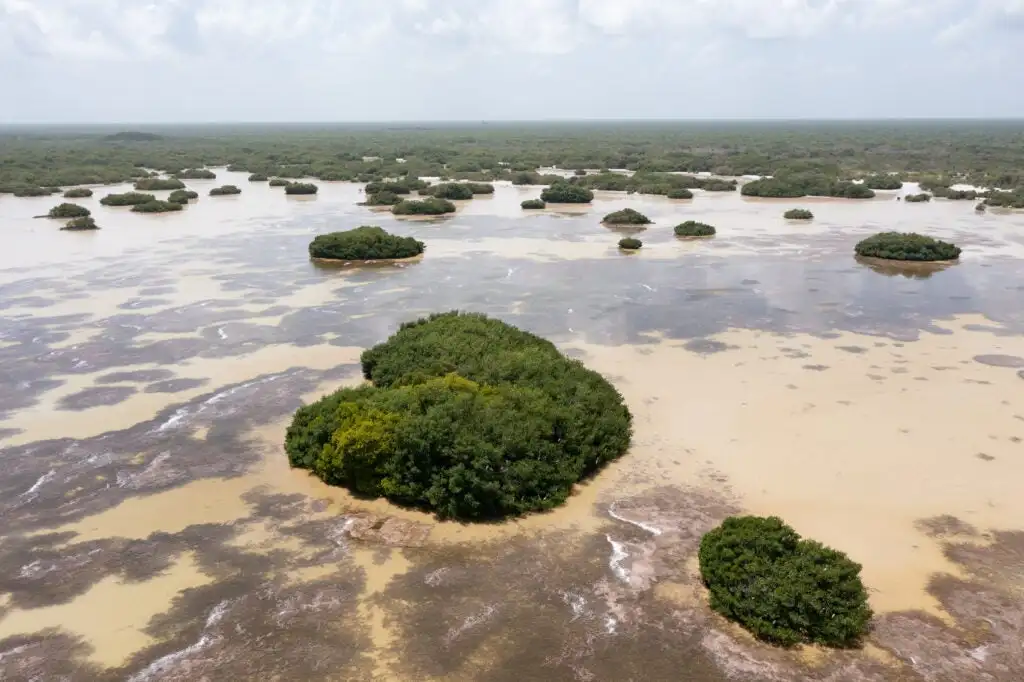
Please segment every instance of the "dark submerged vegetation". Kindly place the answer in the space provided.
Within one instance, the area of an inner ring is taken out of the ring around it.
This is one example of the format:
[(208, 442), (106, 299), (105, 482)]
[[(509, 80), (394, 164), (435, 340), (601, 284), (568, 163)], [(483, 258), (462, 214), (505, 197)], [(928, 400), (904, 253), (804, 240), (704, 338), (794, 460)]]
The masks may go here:
[(956, 260), (961, 255), (961, 249), (953, 244), (915, 233), (884, 232), (874, 235), (863, 240), (856, 245), (855, 252), (858, 256), (891, 260), (924, 262)]
[(574, 484), (625, 453), (631, 440), (631, 416), (618, 392), (603, 377), (562, 354), (548, 341), (483, 315), (451, 312), (404, 324), (390, 339), (364, 352), (360, 363), (369, 385), (342, 389), (298, 410), (287, 432), (285, 446), (291, 465), (309, 469), (327, 483), (343, 486), (360, 495), (387, 498), (395, 503), (434, 511), (439, 517), (473, 520), (497, 519), (555, 507), (566, 501)]
[(81, 216), (72, 219), (66, 224), (60, 228), (61, 230), (76, 231), (83, 231), (100, 229), (92, 216)]
[(116, 194), (109, 194), (100, 199), (100, 204), (108, 206), (134, 206), (155, 201), (155, 196), (147, 193), (131, 192)]
[(372, 226), (363, 226), (351, 230), (326, 234), (315, 237), (309, 245), (309, 253), (312, 258), (349, 261), (358, 260), (402, 259), (420, 255), (424, 250), (424, 244), (411, 237), (403, 237), (389, 234), (380, 227)]
[(188, 204), (190, 200), (196, 199), (199, 197), (198, 193), (192, 190), (183, 189), (179, 190), (175, 190), (169, 194), (167, 201), (184, 205)]
[(910, 203), (922, 203), (931, 201), (932, 196), (931, 194), (922, 192), (923, 193), (911, 194), (904, 196), (904, 201)]
[(315, 195), (318, 191), (317, 185), (311, 183), (291, 182), (284, 185), (285, 194), (290, 195)]
[(66, 198), (88, 198), (93, 196), (93, 190), (88, 188), (71, 188), (64, 192), (63, 197)]
[(144, 178), (136, 181), (134, 185), (134, 189), (140, 191), (175, 190), (184, 189), (185, 185), (180, 179), (174, 178), (165, 178), (154, 177), (150, 178)]
[(455, 205), (450, 201), (433, 197), (429, 197), (423, 200), (402, 200), (393, 206), (392, 211), (393, 215), (443, 215), (453, 213), (457, 210)]
[(642, 241), (636, 238), (630, 237), (625, 237), (627, 238), (620, 239), (618, 243), (619, 248), (624, 250), (631, 251), (640, 249), (642, 246)]
[(241, 189), (234, 185), (224, 185), (216, 188), (212, 188), (209, 193), (210, 196), (217, 196), (236, 195), (241, 194)]
[(603, 218), (602, 222), (609, 225), (646, 225), (652, 222), (647, 216), (631, 208), (625, 208), (608, 214)]
[(706, 223), (690, 220), (688, 220), (674, 227), (674, 235), (681, 237), (708, 237), (716, 235), (716, 228)]
[(543, 200), (539, 199), (529, 199), (521, 202), (521, 208), (527, 210), (537, 210), (546, 208), (546, 204)]
[(866, 634), (872, 615), (860, 574), (861, 567), (843, 553), (801, 536), (777, 517), (742, 516), (729, 518), (702, 538), (699, 551), (699, 564), (702, 580), (709, 591), (711, 608), (744, 627), (760, 639), (783, 646), (811, 643), (834, 647), (857, 646)]
[(540, 199), (548, 203), (590, 203), (593, 199), (594, 195), (592, 191), (579, 185), (565, 182), (559, 182), (549, 186), (541, 192)]
[(62, 203), (52, 208), (51, 208), (47, 215), (50, 218), (73, 218), (89, 216), (91, 212), (88, 208), (72, 203)]
[(812, 212), (806, 209), (796, 208), (785, 211), (784, 215), (784, 219), (795, 220), (810, 220), (814, 217)]
[(174, 202), (157, 200), (154, 200), (143, 203), (132, 205), (131, 211), (138, 213), (157, 213), (181, 211), (184, 208), (182, 204)]

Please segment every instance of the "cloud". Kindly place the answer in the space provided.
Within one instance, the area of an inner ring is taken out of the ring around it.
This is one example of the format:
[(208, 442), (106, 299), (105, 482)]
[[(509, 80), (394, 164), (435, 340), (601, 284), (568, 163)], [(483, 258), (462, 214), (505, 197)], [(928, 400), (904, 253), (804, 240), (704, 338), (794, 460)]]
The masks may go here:
[[(1004, 60), (1019, 59), (1024, 0), (479, 0), (0, 0), (0, 56), (7, 68), (0, 71), (0, 87), (14, 96), (0, 112), (0, 121), (137, 119), (320, 120), (442, 118), (655, 117), (773, 117), (1018, 115), (1024, 104), (1022, 88), (1006, 88)], [(991, 92), (984, 100), (966, 94), (962, 84)]]

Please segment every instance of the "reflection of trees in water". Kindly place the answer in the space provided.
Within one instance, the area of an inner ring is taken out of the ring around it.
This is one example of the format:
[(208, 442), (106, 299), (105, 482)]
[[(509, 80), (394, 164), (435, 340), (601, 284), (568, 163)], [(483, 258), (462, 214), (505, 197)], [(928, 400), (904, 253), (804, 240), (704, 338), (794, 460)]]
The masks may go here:
[(894, 261), (867, 257), (855, 256), (857, 262), (873, 271), (888, 277), (902, 276), (909, 279), (924, 280), (931, 278), (935, 274), (955, 264), (953, 263), (928, 262)]

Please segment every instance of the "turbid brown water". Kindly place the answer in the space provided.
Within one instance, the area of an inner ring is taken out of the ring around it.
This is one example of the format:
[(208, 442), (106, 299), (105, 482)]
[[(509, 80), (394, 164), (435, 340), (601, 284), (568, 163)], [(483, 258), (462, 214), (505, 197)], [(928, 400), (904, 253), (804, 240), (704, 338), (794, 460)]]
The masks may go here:
[[(202, 194), (217, 184), (239, 184), (240, 198), (203, 198), (178, 215), (148, 216), (98, 205), (107, 188), (84, 200), (103, 229), (93, 233), (61, 233), (55, 223), (30, 219), (56, 202), (50, 198), (0, 200), (0, 223), (7, 237), (0, 259), (0, 369), (7, 380), (0, 401), (0, 679), (677, 680), (1016, 680), (1024, 677), (1024, 497), (1024, 408), (1017, 369), (1024, 350), (1024, 214), (976, 214), (968, 201), (905, 205), (888, 193), (871, 202), (820, 200), (811, 223), (784, 221), (782, 211), (808, 203), (702, 193), (687, 202), (600, 192), (591, 207), (523, 212), (518, 205), (540, 189), (503, 186), (439, 221), (401, 221), (356, 205), (364, 198), (358, 185), (322, 182), (319, 196), (302, 200), (222, 171), (218, 180), (189, 183)], [(288, 467), (280, 446), (290, 415), (301, 402), (358, 379), (358, 354), (419, 314), (455, 308), (483, 311), (551, 338), (615, 382), (636, 416), (631, 453), (585, 484), (562, 509), (493, 526), (443, 523), (382, 501), (362, 502)], [(877, 618), (865, 649), (851, 652), (770, 650), (709, 613), (695, 570), (700, 534), (738, 511), (780, 515), (801, 532), (845, 551), (861, 563)], [(309, 262), (305, 246), (315, 233), (370, 223), (424, 240), (428, 250), (420, 261), (368, 268), (320, 269)], [(911, 229), (956, 241), (965, 251), (960, 263), (933, 273), (873, 267), (853, 260), (852, 245), (868, 233)], [(629, 205), (652, 217), (640, 253), (624, 257), (600, 217)], [(670, 228), (687, 218), (709, 222), (720, 230), (713, 240), (682, 242)]]

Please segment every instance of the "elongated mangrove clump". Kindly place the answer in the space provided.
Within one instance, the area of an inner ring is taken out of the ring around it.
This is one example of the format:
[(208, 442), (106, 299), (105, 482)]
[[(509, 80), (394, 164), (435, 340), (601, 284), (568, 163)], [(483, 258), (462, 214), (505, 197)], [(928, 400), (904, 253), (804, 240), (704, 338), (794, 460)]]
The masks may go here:
[(961, 253), (961, 249), (953, 244), (915, 233), (884, 232), (876, 234), (863, 240), (856, 245), (855, 251), (858, 256), (901, 261), (912, 261), (923, 262), (957, 260)]
[(424, 250), (424, 244), (411, 237), (403, 237), (390, 234), (377, 226), (363, 226), (351, 230), (319, 235), (309, 244), (309, 253), (312, 258), (345, 261), (363, 261), (401, 259), (413, 257), (422, 254)]

